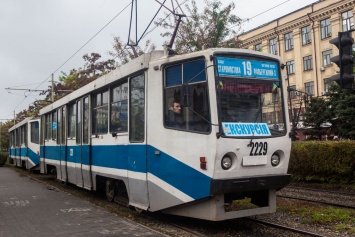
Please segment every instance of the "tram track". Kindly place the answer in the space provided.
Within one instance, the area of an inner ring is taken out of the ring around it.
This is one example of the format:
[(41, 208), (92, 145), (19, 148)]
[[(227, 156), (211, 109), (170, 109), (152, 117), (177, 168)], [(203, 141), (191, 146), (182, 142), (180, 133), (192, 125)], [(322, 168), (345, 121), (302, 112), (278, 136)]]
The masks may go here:
[(324, 189), (314, 188), (309, 188), (297, 186), (292, 185), (289, 185), (283, 189), (293, 188), (292, 189), (304, 190), (317, 192), (328, 193), (350, 196), (355, 196), (355, 192), (349, 191), (348, 192), (342, 191), (337, 191)]
[[(29, 174), (20, 170), (19, 171), (27, 176), (32, 176), (31, 179), (36, 180), (42, 183), (49, 189), (55, 191), (61, 190), (77, 196), (104, 208), (118, 215), (131, 220), (160, 232), (164, 233), (168, 236), (194, 237), (207, 236), (258, 236), (254, 234), (260, 234), (260, 236), (319, 236), (330, 236), (328, 235), (321, 235), (316, 233), (308, 232), (313, 230), (308, 227), (304, 228), (307, 230), (298, 229), (304, 225), (293, 225), (291, 222), (273, 223), (275, 217), (271, 216), (264, 220), (258, 217), (254, 218), (243, 218), (221, 222), (212, 222), (162, 214), (160, 213), (138, 213), (127, 208), (107, 201), (104, 195), (82, 189), (74, 185), (66, 184), (60, 182), (50, 175), (45, 176), (36, 174)], [(283, 234), (283, 231), (289, 231), (290, 234)], [(289, 223), (291, 227), (285, 226)], [(270, 235), (265, 235), (266, 233)]]
[(355, 193), (351, 192), (338, 191), (330, 190), (318, 189), (310, 188), (296, 187), (290, 186), (292, 187), (287, 187), (277, 192), (277, 197), (287, 199), (291, 199), (295, 200), (315, 203), (342, 208), (355, 209)]
[[(324, 235), (320, 235), (316, 233), (311, 232), (300, 229), (295, 228), (270, 222), (258, 219), (248, 217), (244, 218), (247, 219), (249, 221), (264, 225), (274, 228), (275, 228), (288, 231), (291, 232), (305, 235), (315, 237), (325, 237)], [(286, 234), (285, 236), (287, 236)]]
[(317, 200), (314, 200), (305, 198), (295, 197), (284, 195), (277, 195), (277, 197), (285, 198), (288, 199), (292, 199), (300, 201), (304, 201), (316, 203), (320, 204), (333, 206), (342, 208), (355, 209), (355, 206), (346, 205), (340, 204), (329, 202)]

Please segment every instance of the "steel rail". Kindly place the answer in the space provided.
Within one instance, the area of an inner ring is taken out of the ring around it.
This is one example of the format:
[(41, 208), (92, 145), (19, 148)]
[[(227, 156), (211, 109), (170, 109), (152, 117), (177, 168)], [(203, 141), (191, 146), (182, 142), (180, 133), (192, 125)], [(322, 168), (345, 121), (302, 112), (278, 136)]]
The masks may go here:
[(322, 235), (307, 231), (286, 226), (269, 222), (253, 218), (248, 217), (244, 218), (250, 221), (265, 225), (275, 228), (280, 229), (291, 231), (291, 232), (298, 233), (310, 236), (317, 237), (327, 237), (323, 235)]

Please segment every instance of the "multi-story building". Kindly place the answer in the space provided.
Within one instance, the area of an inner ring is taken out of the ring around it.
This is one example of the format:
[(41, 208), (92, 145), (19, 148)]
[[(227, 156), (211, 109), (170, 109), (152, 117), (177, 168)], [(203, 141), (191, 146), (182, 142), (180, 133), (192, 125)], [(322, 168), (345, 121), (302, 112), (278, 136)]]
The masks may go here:
[(329, 43), (330, 39), (337, 37), (338, 32), (351, 30), (354, 29), (355, 0), (320, 0), (298, 10), (237, 36), (237, 40), (241, 40), (243, 48), (253, 49), (281, 56), (284, 60), (288, 70), (288, 82), (290, 87), (314, 96), (322, 96), (327, 90), (328, 85), (323, 80), (333, 75), (340, 69), (329, 61), (332, 55), (338, 55), (338, 49), (333, 45)]

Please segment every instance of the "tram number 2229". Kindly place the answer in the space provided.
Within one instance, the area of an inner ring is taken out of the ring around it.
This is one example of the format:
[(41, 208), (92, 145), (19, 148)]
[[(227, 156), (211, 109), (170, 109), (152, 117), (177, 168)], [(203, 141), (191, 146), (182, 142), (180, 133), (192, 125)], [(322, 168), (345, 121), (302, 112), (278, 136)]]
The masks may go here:
[(251, 142), (249, 146), (251, 147), (250, 156), (258, 156), (265, 155), (267, 154), (268, 144), (267, 142)]

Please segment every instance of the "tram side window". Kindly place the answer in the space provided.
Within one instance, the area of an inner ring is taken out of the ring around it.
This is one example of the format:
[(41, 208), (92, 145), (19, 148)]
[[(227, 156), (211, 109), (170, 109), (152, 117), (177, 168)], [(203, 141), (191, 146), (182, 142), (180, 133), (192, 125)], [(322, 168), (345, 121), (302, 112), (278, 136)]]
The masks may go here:
[(144, 142), (145, 120), (145, 88), (144, 75), (140, 75), (135, 77), (130, 80), (130, 112), (129, 117), (130, 121), (129, 136), (131, 142)]
[(20, 127), (21, 131), (21, 145), (27, 145), (27, 127), (28, 126), (24, 125)]
[(10, 135), (9, 144), (10, 142), (9, 147), (14, 147), (14, 138), (13, 131), (10, 132)]
[(68, 112), (68, 133), (67, 137), (69, 138), (73, 138), (75, 137), (76, 127), (76, 103), (69, 105)]
[(45, 117), (45, 140), (47, 140), (51, 139), (52, 135), (51, 134), (52, 129), (50, 128), (52, 128), (51, 124), (52, 126), (51, 118), (51, 114), (46, 114)]
[(17, 128), (16, 131), (16, 147), (20, 147), (21, 143), (20, 130), (20, 128)]
[(66, 111), (64, 106), (57, 110), (57, 144), (65, 144), (65, 125)]
[(128, 128), (128, 83), (126, 82), (122, 84), (117, 86), (116, 86), (111, 89), (111, 106), (110, 127), (110, 131), (113, 132), (127, 132)]
[(81, 144), (82, 140), (82, 126), (81, 107), (81, 100), (79, 100), (77, 101), (76, 112), (76, 142), (77, 144)]
[(39, 144), (39, 122), (31, 122), (31, 143)]
[(97, 94), (94, 96), (93, 107), (93, 113), (92, 132), (94, 134), (104, 134), (108, 132), (108, 91), (104, 91), (106, 92), (101, 92)]
[(85, 97), (83, 100), (83, 133), (83, 142), (84, 144), (88, 144), (89, 142), (89, 101), (88, 97)]
[(44, 127), (45, 123), (45, 116), (41, 116), (41, 124), (42, 126), (40, 128), (40, 145), (43, 145), (44, 144), (45, 126)]
[[(211, 128), (209, 121), (210, 121), (210, 114), (208, 94), (206, 70), (205, 69), (205, 61), (202, 59), (192, 61), (166, 67), (165, 70), (165, 99), (164, 104), (165, 126), (167, 127), (184, 130), (202, 132), (209, 132)], [(186, 100), (188, 107), (183, 107), (179, 112), (174, 106), (181, 104), (181, 94), (183, 86), (185, 86)]]
[(57, 113), (55, 110), (52, 114), (52, 138), (54, 141), (57, 137)]

